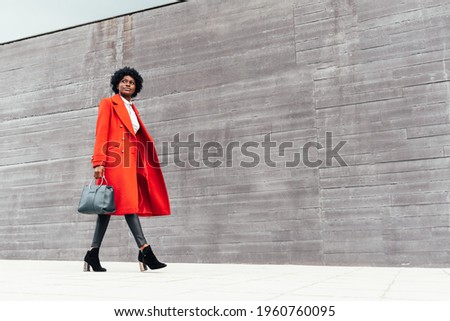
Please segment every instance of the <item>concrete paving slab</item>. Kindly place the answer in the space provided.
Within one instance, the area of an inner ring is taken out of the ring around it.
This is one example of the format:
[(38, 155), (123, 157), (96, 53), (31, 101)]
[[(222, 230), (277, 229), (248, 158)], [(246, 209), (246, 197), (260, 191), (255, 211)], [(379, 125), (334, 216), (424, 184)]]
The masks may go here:
[(350, 301), (359, 300), (450, 300), (450, 269), (434, 268), (385, 267), (353, 267), (278, 265), (206, 264), (169, 263), (167, 268), (155, 271), (140, 272), (137, 263), (129, 262), (105, 262), (101, 263), (109, 270), (105, 273), (82, 272), (82, 261), (34, 261), (0, 260), (0, 300), (79, 300), (118, 301), (141, 300), (165, 301), (169, 300), (184, 301), (228, 301), (232, 300), (263, 301), (318, 300)]

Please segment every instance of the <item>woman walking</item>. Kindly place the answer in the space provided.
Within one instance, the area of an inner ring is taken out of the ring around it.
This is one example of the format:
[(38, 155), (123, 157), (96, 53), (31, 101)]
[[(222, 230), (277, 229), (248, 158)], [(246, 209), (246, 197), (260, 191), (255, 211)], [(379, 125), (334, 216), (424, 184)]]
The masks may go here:
[[(111, 78), (111, 86), (116, 95), (102, 99), (99, 105), (96, 127), (96, 136), (93, 155), (91, 160), (94, 168), (94, 177), (98, 179), (105, 178), (109, 185), (113, 185), (116, 210), (112, 215), (123, 215), (134, 237), (139, 249), (138, 259), (141, 270), (165, 268), (166, 264), (160, 262), (154, 254), (143, 233), (139, 217), (170, 215), (170, 206), (166, 187), (152, 138), (147, 131), (134, 105), (131, 101), (142, 89), (143, 80), (139, 73), (133, 68), (125, 67), (115, 72)], [(99, 259), (99, 250), (110, 220), (111, 215), (98, 215), (91, 248), (86, 254), (84, 260), (84, 270), (89, 272), (91, 267), (95, 272), (102, 272), (107, 271), (101, 265)]]

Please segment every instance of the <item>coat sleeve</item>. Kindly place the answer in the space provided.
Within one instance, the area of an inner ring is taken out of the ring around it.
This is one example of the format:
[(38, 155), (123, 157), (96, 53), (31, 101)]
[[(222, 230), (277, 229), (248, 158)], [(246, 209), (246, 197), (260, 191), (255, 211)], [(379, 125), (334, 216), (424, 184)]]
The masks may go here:
[(105, 166), (107, 157), (106, 155), (110, 124), (111, 114), (111, 110), (112, 108), (110, 99), (102, 99), (99, 105), (98, 109), (98, 113), (96, 125), (96, 135), (94, 147), (94, 152), (91, 161), (93, 167), (101, 165)]

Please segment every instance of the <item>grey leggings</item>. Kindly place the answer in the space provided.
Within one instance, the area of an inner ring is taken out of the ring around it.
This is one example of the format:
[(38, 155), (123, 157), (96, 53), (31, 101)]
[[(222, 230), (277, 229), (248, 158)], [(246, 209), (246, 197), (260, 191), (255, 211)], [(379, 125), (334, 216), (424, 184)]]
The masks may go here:
[[(134, 237), (138, 247), (142, 247), (144, 244), (148, 244), (144, 236), (138, 215), (136, 214), (128, 214), (124, 215), (127, 223)], [(94, 248), (98, 248), (100, 247), (111, 217), (111, 215), (98, 215), (96, 226), (93, 239), (91, 246)]]

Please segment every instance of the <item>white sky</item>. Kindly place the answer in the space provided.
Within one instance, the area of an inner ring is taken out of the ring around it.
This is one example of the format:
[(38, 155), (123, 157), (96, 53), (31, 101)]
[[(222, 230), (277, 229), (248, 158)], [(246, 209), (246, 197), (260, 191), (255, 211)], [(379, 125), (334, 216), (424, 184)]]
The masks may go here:
[(128, 13), (150, 8), (169, 3), (173, 3), (178, 1), (156, 0), (71, 0), (67, 1), (63, 0), (1, 0), (0, 13), (0, 43), (7, 42), (69, 27), (85, 23), (112, 17)]

